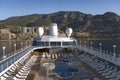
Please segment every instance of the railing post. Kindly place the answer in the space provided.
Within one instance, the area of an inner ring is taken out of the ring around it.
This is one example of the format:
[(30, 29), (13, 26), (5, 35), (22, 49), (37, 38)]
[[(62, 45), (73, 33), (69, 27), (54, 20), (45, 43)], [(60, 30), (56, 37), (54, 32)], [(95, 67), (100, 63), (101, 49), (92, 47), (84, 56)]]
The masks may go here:
[(90, 49), (92, 49), (93, 42), (89, 42), (91, 43), (91, 45)]
[(21, 42), (21, 51), (23, 48), (23, 42)]
[(16, 44), (14, 44), (14, 55), (16, 52)]
[(2, 56), (4, 60), (6, 57), (6, 53), (5, 55), (6, 51), (5, 52), (6, 47), (4, 46), (2, 47), (3, 51), (3, 55)]
[(116, 55), (115, 52), (116, 54), (115, 50), (117, 46), (115, 45), (113, 45), (113, 54)]

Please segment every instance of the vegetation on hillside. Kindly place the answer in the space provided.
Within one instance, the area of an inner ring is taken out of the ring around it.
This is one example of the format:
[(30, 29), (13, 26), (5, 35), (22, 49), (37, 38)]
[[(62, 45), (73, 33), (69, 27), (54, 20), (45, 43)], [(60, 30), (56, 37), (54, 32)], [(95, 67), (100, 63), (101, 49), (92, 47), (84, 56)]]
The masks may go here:
[(74, 34), (76, 34), (76, 36), (80, 36), (78, 35), (77, 34), (79, 34), (81, 32), (89, 32), (89, 35), (93, 37), (98, 37), (96, 36), (102, 37), (102, 36), (106, 37), (110, 36), (111, 37), (120, 37), (120, 16), (112, 12), (108, 12), (101, 15), (95, 15), (87, 14), (75, 11), (59, 11), (59, 12), (48, 14), (35, 14), (23, 16), (13, 17), (7, 19), (2, 21), (0, 21), (0, 28), (8, 27), (8, 26), (12, 27), (11, 30), (11, 31), (16, 33), (20, 31), (17, 31), (17, 27), (21, 26), (23, 27), (27, 26), (28, 27), (44, 26), (48, 26), (49, 24), (53, 22), (57, 23), (59, 27), (61, 30), (65, 30), (68, 26), (69, 27), (73, 28), (74, 32)]

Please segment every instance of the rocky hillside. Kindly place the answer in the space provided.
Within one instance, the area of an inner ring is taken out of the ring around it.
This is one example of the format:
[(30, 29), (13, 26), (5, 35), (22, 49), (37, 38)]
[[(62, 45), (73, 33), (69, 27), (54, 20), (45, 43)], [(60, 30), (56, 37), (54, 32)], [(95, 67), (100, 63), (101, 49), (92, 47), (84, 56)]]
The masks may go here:
[(79, 12), (73, 11), (59, 11), (59, 12), (48, 14), (37, 14), (22, 16), (16, 17), (12, 17), (2, 21), (0, 21), (0, 28), (6, 27), (9, 26), (29, 26), (27, 27), (36, 26), (47, 26), (52, 22), (53, 22), (57, 23), (59, 27), (61, 30), (65, 30), (65, 28), (70, 27), (72, 27), (74, 31), (74, 34), (79, 37), (79, 35), (84, 34), (82, 33), (86, 33), (89, 35), (87, 36), (98, 37), (120, 37), (120, 16), (112, 12), (107, 12), (103, 14), (99, 15), (95, 15), (87, 14)]

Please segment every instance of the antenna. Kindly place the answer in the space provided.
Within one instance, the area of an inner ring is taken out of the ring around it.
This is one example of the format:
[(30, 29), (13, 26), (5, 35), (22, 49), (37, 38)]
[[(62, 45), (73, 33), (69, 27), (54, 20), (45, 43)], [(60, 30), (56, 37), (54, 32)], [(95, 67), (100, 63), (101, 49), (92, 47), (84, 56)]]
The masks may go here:
[(39, 27), (38, 30), (38, 36), (41, 38), (44, 33), (44, 29), (41, 27)]
[(72, 28), (67, 28), (66, 31), (67, 37), (70, 37), (73, 31)]

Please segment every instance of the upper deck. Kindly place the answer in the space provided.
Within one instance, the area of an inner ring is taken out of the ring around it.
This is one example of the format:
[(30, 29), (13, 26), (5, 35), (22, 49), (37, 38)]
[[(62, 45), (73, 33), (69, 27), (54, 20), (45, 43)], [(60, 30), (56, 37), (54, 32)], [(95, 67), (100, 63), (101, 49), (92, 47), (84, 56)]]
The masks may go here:
[(70, 28), (66, 29), (66, 35), (60, 35), (58, 32), (57, 24), (56, 23), (52, 23), (51, 25), (50, 23), (49, 31), (49, 35), (44, 35), (44, 31), (42, 27), (41, 26), (38, 30), (38, 37), (37, 38), (33, 40), (33, 44), (31, 45), (36, 46), (42, 46), (57, 47), (70, 46), (77, 45), (77, 41), (74, 39), (70, 37), (72, 33), (72, 29)]
[(33, 40), (33, 44), (31, 45), (36, 46), (46, 46), (57, 47), (70, 46), (77, 45), (77, 41), (76, 40), (69, 37), (63, 36), (54, 36), (46, 35), (40, 38), (35, 39)]

